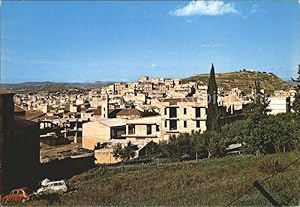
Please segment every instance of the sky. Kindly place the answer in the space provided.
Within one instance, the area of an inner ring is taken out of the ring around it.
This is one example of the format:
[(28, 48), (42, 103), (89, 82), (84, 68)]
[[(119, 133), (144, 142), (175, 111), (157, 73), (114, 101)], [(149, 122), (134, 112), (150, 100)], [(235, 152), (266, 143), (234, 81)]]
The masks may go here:
[(0, 8), (1, 12), (1, 82), (14, 83), (33, 81), (79, 82), (110, 81), (135, 81), (142, 75), (148, 75), (152, 77), (169, 77), (182, 78), (198, 73), (208, 73), (212, 62), (214, 63), (216, 72), (236, 71), (242, 69), (249, 69), (272, 72), (286, 80), (297, 76), (297, 66), (300, 62), (300, 0), (275, 0), (195, 1), (28, 1), (14, 1), (2, 0)]

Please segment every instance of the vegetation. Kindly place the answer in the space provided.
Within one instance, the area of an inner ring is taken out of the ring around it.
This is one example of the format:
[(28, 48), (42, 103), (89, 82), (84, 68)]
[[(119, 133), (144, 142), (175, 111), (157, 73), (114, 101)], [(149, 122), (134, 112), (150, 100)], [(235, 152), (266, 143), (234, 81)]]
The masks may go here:
[(213, 63), (212, 65), (210, 75), (208, 82), (208, 91), (207, 89), (208, 98), (207, 102), (208, 102), (207, 115), (207, 119), (206, 123), (207, 129), (209, 131), (215, 130), (213, 131), (219, 131), (220, 125), (220, 115), (218, 109), (218, 99), (217, 101), (218, 95), (218, 87), (215, 78), (215, 71)]
[[(242, 90), (245, 94), (251, 93), (252, 88), (256, 88), (253, 84), (255, 79), (261, 82), (262, 87), (266, 90), (267, 94), (272, 94), (276, 90), (287, 90), (291, 87), (284, 81), (275, 75), (271, 73), (259, 72), (244, 70), (240, 70), (242, 71), (223, 73), (216, 73), (216, 81), (219, 87), (223, 87), (225, 91), (226, 90), (230, 90), (237, 87)], [(198, 74), (193, 76), (183, 79), (183, 83), (188, 83), (189, 81), (193, 81), (205, 86), (208, 82), (209, 74)]]
[(300, 65), (298, 65), (298, 78), (295, 80), (293, 80), (295, 84), (297, 84), (296, 88), (296, 92), (297, 92), (295, 97), (295, 101), (293, 103), (293, 109), (298, 116), (300, 117)]
[[(298, 107), (300, 95), (300, 65), (299, 74), (296, 101), (293, 107), (296, 113), (290, 113), (274, 115), (270, 115), (268, 96), (261, 91), (261, 81), (255, 81), (255, 95), (252, 102), (246, 108), (244, 118), (221, 127), (217, 105), (208, 103), (207, 126), (208, 130), (203, 133), (193, 130), (191, 134), (185, 133), (175, 136), (171, 136), (169, 141), (158, 144), (151, 144), (145, 156), (147, 158), (151, 157), (150, 163), (141, 165), (122, 165), (122, 167), (98, 167), (73, 178), (69, 182), (72, 189), (77, 189), (67, 194), (60, 195), (55, 199), (43, 199), (30, 202), (29, 205), (120, 205), (124, 206), (141, 205), (224, 205), (239, 197), (233, 205), (248, 205), (263, 206), (271, 204), (252, 186), (254, 181), (259, 180), (281, 205), (298, 205), (300, 200), (300, 194), (296, 192), (300, 189), (300, 152), (298, 151), (300, 144), (300, 123)], [(129, 159), (134, 157), (134, 148), (130, 143), (124, 147), (117, 145), (113, 152), (114, 156), (128, 163)], [(226, 153), (226, 147), (227, 143), (242, 143), (243, 156), (223, 157)], [(214, 67), (212, 66), (208, 86), (208, 94), (214, 96), (217, 92)], [(212, 158), (199, 161), (179, 162), (173, 162), (186, 159), (197, 159), (200, 158)], [(240, 192), (246, 192), (250, 188), (242, 197)], [(163, 159), (168, 161), (161, 164)]]
[(300, 179), (299, 175), (300, 165), (299, 161), (284, 170), (287, 165), (300, 156), (300, 151), (295, 151), (284, 154), (258, 156), (249, 155), (237, 156), (232, 156), (216, 159), (202, 160), (197, 162), (193, 161), (175, 162), (165, 162), (161, 159), (155, 160), (150, 163), (142, 165), (122, 165), (125, 167), (108, 167), (98, 166), (69, 180), (70, 192), (62, 195), (58, 195), (53, 199), (38, 199), (24, 204), (34, 206), (57, 205), (71, 206), (75, 205), (132, 206), (221, 206), (228, 204), (236, 198), (240, 198), (231, 206), (272, 206), (255, 188), (251, 188), (245, 195), (239, 196), (249, 188), (255, 180), (261, 180), (277, 172), (278, 174), (262, 183), (264, 187), (280, 204), (287, 205), (298, 205), (300, 201), (300, 193), (296, 194), (300, 188)]
[(171, 136), (169, 142), (165, 142), (161, 143), (157, 146), (158, 148), (157, 152), (159, 152), (159, 157), (173, 159), (177, 160), (184, 159), (190, 159), (203, 158), (207, 157), (208, 150), (207, 149), (204, 139), (198, 138), (201, 136), (199, 131), (194, 131), (190, 134), (186, 133), (183, 133), (178, 136)]
[(120, 160), (124, 161), (128, 160), (134, 157), (136, 153), (135, 154), (136, 149), (135, 146), (132, 145), (130, 141), (127, 145), (128, 146), (122, 147), (123, 146), (119, 143), (117, 144), (113, 151), (113, 156), (118, 159), (122, 159)]

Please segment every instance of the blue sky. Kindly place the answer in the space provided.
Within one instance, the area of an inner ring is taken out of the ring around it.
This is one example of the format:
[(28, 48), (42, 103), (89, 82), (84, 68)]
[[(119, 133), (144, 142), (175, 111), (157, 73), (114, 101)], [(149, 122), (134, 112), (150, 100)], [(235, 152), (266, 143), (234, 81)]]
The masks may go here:
[(170, 77), (186, 77), (196, 73), (208, 73), (213, 61), (217, 72), (234, 71), (243, 68), (261, 70), (275, 73), (284, 79), (296, 76), (297, 66), (300, 62), (300, 3), (296, 0), (249, 1), (245, 0), (227, 1), (200, 1), (196, 2), (182, 1), (84, 1), (3, 1), (1, 5), (1, 82), (54, 81), (80, 82), (101, 80), (118, 81), (129, 81), (138, 79), (143, 73), (155, 77), (159, 76)]

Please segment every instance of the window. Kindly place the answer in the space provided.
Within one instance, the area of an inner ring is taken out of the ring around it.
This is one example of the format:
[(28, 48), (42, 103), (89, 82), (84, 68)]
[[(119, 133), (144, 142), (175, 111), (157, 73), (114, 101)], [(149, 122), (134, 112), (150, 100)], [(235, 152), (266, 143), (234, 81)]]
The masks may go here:
[(196, 119), (197, 118), (201, 117), (201, 110), (200, 112), (201, 108), (199, 107), (195, 108), (196, 112), (195, 110)]
[(184, 128), (187, 128), (187, 121), (184, 121)]
[(152, 133), (152, 125), (147, 125), (147, 135), (153, 134)]
[(199, 128), (200, 128), (200, 120), (197, 120), (196, 123), (196, 127)]
[(177, 120), (170, 120), (170, 130), (177, 130)]
[(167, 121), (165, 121), (165, 128), (167, 128)]
[(164, 109), (164, 114), (167, 115), (167, 108)]
[(176, 118), (177, 116), (177, 108), (173, 107), (172, 107), (168, 110), (170, 110), (170, 118)]
[(126, 126), (117, 126), (119, 127), (115, 127), (111, 128), (111, 138), (114, 139), (124, 139), (127, 137), (122, 137), (122, 135), (126, 134)]
[(187, 114), (187, 108), (184, 108), (184, 114)]
[(161, 130), (160, 129), (159, 125), (156, 125), (156, 130), (157, 132)]
[(131, 124), (129, 125), (128, 126), (128, 134), (135, 134), (135, 125)]

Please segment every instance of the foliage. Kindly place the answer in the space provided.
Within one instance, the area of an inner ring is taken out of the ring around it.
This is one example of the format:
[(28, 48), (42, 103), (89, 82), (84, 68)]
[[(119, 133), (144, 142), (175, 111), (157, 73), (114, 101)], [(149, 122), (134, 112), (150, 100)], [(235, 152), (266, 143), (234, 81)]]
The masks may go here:
[(294, 149), (299, 145), (299, 141), (297, 125), (297, 120), (295, 115), (290, 113), (285, 114), (269, 115), (260, 120), (258, 125), (253, 123), (257, 119), (253, 120), (249, 119), (247, 121), (247, 127), (241, 135), (241, 142), (245, 143), (244, 148), (244, 152), (254, 154), (259, 154), (280, 153), (278, 152), (285, 153), (286, 151), (290, 151)]
[(221, 134), (214, 131), (207, 131), (202, 134), (198, 131), (192, 131), (190, 134), (186, 133), (182, 133), (177, 136), (174, 135), (170, 137), (169, 142), (163, 142), (159, 144), (159, 150), (161, 157), (164, 157), (174, 159), (180, 159), (184, 157), (188, 157), (189, 159), (204, 158), (208, 158), (218, 156), (222, 156), (224, 153), (225, 145), (225, 141), (222, 137)]
[(218, 110), (218, 99), (217, 101), (218, 96), (217, 91), (218, 93), (218, 89), (215, 77), (215, 71), (213, 63), (212, 65), (208, 82), (208, 87), (207, 91), (208, 97), (207, 119), (206, 122), (207, 130), (209, 131), (213, 130), (219, 132), (220, 128), (220, 114)]
[(205, 141), (205, 145), (204, 143), (205, 149), (206, 149), (208, 154), (208, 158), (214, 157), (217, 156), (221, 156), (224, 154), (225, 148), (225, 141), (221, 133), (219, 133), (215, 131), (206, 131), (203, 133), (203, 137)]
[(293, 103), (293, 109), (298, 116), (299, 118), (300, 116), (300, 65), (298, 65), (298, 76), (296, 80), (292, 80), (297, 84), (296, 90), (296, 94), (295, 99)]
[(238, 120), (228, 124), (224, 125), (221, 130), (222, 138), (223, 136), (224, 141), (229, 143), (232, 142), (237, 142), (241, 140), (241, 136), (245, 133), (245, 130), (247, 130), (247, 123), (249, 123), (245, 120)]
[(168, 143), (161, 143), (160, 146), (160, 151), (162, 156), (174, 159), (179, 159), (183, 157), (183, 156), (187, 156), (192, 159), (195, 159), (197, 153), (197, 156), (202, 156), (203, 152), (205, 149), (203, 141), (200, 136), (200, 133), (196, 132), (192, 132), (191, 134), (185, 133), (180, 134), (179, 136), (175, 136), (175, 135), (171, 136)]
[(130, 142), (126, 145), (128, 146), (122, 147), (122, 146), (119, 142), (114, 148), (113, 152), (113, 156), (118, 159), (122, 159), (120, 160), (124, 161), (128, 160), (134, 157), (135, 155), (136, 147), (131, 144), (131, 142)]
[(246, 118), (247, 122), (247, 127), (241, 137), (241, 142), (246, 144), (244, 146), (244, 150), (246, 153), (257, 154), (263, 154), (270, 153), (274, 152), (272, 141), (269, 136), (270, 131), (271, 129), (264, 128), (270, 126), (266, 124), (266, 120), (270, 111), (268, 108), (269, 102), (266, 96), (262, 93), (259, 81), (255, 81), (255, 95), (252, 101), (248, 106), (245, 111)]

